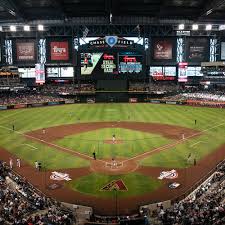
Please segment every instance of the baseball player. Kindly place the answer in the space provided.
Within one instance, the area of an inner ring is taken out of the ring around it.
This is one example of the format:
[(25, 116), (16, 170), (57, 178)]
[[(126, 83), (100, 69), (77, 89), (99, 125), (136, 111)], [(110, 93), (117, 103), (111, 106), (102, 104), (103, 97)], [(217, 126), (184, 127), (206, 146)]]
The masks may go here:
[(10, 158), (9, 163), (10, 169), (13, 169), (13, 162), (12, 158)]
[(116, 143), (116, 139), (115, 134), (113, 134), (112, 139), (113, 144), (115, 144)]
[(35, 169), (38, 170), (38, 165), (39, 165), (38, 161), (35, 161)]
[(18, 157), (16, 160), (17, 167), (19, 167), (20, 169), (21, 165), (21, 161)]

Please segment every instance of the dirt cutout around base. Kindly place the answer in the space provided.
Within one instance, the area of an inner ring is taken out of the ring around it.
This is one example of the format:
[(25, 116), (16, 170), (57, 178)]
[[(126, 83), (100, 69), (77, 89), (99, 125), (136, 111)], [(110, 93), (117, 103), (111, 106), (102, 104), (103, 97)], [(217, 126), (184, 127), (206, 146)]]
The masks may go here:
[(118, 140), (120, 139), (114, 141), (112, 140), (104, 140), (103, 143), (108, 144), (116, 145), (121, 144), (125, 143), (124, 142), (123, 140)]

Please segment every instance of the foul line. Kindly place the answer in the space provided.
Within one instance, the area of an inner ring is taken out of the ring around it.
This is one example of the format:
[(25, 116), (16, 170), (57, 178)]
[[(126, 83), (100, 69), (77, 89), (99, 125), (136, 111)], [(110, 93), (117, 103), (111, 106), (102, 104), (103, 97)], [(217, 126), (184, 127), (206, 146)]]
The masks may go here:
[(29, 144), (21, 144), (21, 146), (24, 145), (34, 149), (37, 150), (38, 148), (33, 146)]
[[(83, 154), (79, 152), (75, 152), (72, 150), (68, 148), (63, 147), (50, 142), (44, 140), (33, 136), (27, 134), (23, 134), (22, 132), (17, 131), (13, 131), (14, 132), (22, 136), (27, 137), (31, 139), (33, 139), (46, 144), (53, 147), (64, 150), (64, 152), (69, 152), (74, 154), (72, 155), (79, 155), (83, 157), (81, 158), (89, 159), (93, 159), (93, 158), (85, 154)], [(0, 125), (1, 128), (12, 131), (10, 128), (6, 127)], [(98, 161), (104, 162), (105, 163), (106, 161), (98, 159)]]
[(192, 147), (200, 143), (207, 143), (203, 141), (199, 141), (191, 145), (189, 146)]
[(20, 113), (22, 113), (22, 111), (18, 111), (14, 113), (7, 116), (1, 115), (0, 120), (0, 121), (4, 119), (7, 119)]
[(219, 127), (225, 124), (225, 122), (224, 122), (222, 123), (221, 123), (206, 129), (191, 135), (185, 138), (180, 140), (173, 143), (168, 144), (157, 148), (139, 155), (133, 157), (123, 161), (124, 163), (135, 159), (140, 158), (148, 154), (153, 153), (159, 150), (165, 150), (171, 147), (173, 147), (188, 140), (193, 137), (201, 134), (206, 132), (207, 131), (211, 130), (217, 127)]

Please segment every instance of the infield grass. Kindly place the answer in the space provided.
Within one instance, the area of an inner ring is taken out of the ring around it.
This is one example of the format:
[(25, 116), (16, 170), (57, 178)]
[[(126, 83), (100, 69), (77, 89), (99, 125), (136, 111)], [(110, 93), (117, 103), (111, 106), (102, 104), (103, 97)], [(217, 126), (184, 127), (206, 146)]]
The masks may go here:
[(99, 173), (94, 173), (87, 176), (82, 177), (76, 180), (74, 180), (68, 183), (68, 186), (72, 189), (76, 191), (80, 192), (84, 194), (95, 196), (106, 198), (111, 198), (115, 197), (115, 191), (102, 191), (101, 189), (106, 185), (111, 182), (111, 181), (120, 179), (123, 180), (123, 181), (126, 186), (128, 190), (126, 191), (117, 191), (117, 196), (120, 198), (143, 195), (149, 192), (151, 192), (161, 187), (162, 183), (162, 182), (156, 179), (149, 177), (143, 175), (138, 173), (132, 173), (124, 175), (113, 176), (98, 174)]
[[(91, 131), (79, 134), (73, 135), (68, 136), (63, 139), (57, 141), (56, 144), (91, 156), (95, 150), (97, 158), (101, 158), (109, 159), (117, 157), (122, 158), (128, 158), (159, 147), (166, 144), (170, 143), (171, 141), (159, 135), (155, 134), (137, 131), (129, 129), (120, 128), (116, 128), (112, 127), (113, 128), (105, 128), (93, 131)], [(117, 140), (121, 140), (123, 142), (119, 144), (108, 144), (104, 142), (107, 140), (111, 141), (114, 134)]]

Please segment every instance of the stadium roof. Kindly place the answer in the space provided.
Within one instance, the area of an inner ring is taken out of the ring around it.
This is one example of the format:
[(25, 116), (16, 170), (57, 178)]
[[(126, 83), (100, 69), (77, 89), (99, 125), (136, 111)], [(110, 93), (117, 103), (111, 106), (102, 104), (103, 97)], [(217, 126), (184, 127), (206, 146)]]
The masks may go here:
[(140, 24), (163, 23), (172, 24), (181, 22), (194, 23), (192, 22), (213, 23), (219, 24), (225, 22), (225, 0), (0, 0), (0, 24), (14, 22), (35, 22), (42, 20), (46, 21), (53, 20), (72, 21), (78, 18), (89, 18), (90, 24), (98, 18), (103, 23), (110, 22), (110, 13), (112, 16), (112, 22), (116, 24), (129, 24), (127, 23)]

